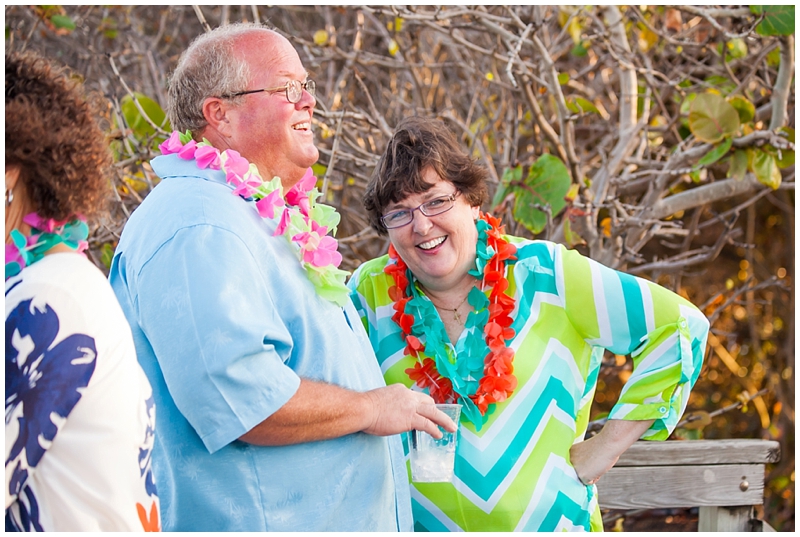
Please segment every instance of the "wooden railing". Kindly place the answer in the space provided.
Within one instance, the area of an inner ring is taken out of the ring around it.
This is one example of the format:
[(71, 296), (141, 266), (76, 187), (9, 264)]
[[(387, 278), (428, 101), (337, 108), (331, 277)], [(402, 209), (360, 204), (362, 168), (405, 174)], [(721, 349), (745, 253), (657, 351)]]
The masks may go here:
[(725, 440), (706, 440), (653, 442), (639, 441), (633, 445), (598, 483), (599, 502), (602, 509), (649, 509), (699, 507), (698, 531), (773, 531), (766, 522), (753, 518), (754, 505), (762, 505), (765, 475), (765, 464), (777, 462), (780, 458), (779, 442), (753, 439), (729, 439)]

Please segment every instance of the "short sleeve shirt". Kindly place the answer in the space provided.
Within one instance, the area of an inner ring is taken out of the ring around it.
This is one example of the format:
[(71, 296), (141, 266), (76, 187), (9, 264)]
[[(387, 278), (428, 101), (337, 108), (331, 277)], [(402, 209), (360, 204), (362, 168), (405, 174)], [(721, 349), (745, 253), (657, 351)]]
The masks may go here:
[(122, 235), (110, 272), (110, 280), (133, 330), (138, 357), (152, 383), (159, 408), (158, 439), (154, 454), (154, 470), (162, 491), (163, 522), (165, 530), (248, 531), (395, 531), (410, 528), (410, 509), (399, 436), (379, 437), (358, 433), (331, 440), (279, 447), (260, 447), (237, 439), (283, 406), (297, 391), (301, 377), (330, 383), (361, 392), (385, 385), (360, 321), (351, 303), (342, 309), (318, 296), (285, 237), (273, 236), (276, 222), (259, 218), (253, 202), (234, 196), (221, 171), (201, 170), (173, 154), (156, 158), (151, 164), (162, 180), (131, 216)]
[(6, 530), (29, 531), (157, 531), (159, 527), (159, 501), (151, 466), (156, 410), (150, 384), (137, 361), (129, 326), (104, 275), (87, 258), (75, 253), (50, 254), (6, 281), (5, 309), (6, 359)]

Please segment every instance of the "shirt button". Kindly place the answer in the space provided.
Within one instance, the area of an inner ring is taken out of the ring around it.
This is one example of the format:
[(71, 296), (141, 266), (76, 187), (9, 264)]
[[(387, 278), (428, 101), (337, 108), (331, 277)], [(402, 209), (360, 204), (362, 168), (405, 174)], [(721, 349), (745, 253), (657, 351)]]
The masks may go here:
[(667, 409), (663, 406), (659, 408), (659, 412), (661, 412), (663, 414), (667, 413)]

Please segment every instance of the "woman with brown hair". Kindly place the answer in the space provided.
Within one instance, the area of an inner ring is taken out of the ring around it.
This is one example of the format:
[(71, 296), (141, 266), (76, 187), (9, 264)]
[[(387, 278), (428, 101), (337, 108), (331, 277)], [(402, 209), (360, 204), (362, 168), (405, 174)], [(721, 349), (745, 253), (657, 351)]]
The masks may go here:
[[(373, 229), (390, 239), (389, 254), (363, 263), (349, 280), (352, 298), (368, 332), (387, 384), (398, 383), (429, 394), (436, 402), (462, 405), (452, 481), (410, 483), (415, 530), (432, 531), (578, 531), (603, 530), (595, 484), (636, 439), (665, 440), (678, 422), (700, 370), (709, 325), (702, 313), (685, 299), (652, 282), (611, 269), (555, 243), (506, 235), (500, 220), (480, 210), (487, 200), (487, 170), (471, 158), (442, 121), (411, 117), (400, 122), (367, 186), (364, 202)], [(634, 367), (601, 433), (584, 440), (604, 349), (620, 355), (631, 354)]]
[(156, 530), (160, 527), (157, 494), (149, 464), (154, 438), (155, 410), (150, 385), (137, 361), (130, 329), (106, 278), (81, 252), (87, 247), (88, 227), (85, 218), (100, 214), (109, 191), (111, 157), (96, 118), (97, 108), (76, 79), (36, 54), (5, 53), (5, 117), (6, 139), (5, 174), (6, 269), (5, 306), (6, 525), (6, 531), (113, 531)]

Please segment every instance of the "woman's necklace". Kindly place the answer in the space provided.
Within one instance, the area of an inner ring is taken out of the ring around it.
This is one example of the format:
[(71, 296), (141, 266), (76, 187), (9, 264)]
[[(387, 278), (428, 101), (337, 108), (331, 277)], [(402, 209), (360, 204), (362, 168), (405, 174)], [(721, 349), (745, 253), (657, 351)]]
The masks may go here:
[(85, 218), (78, 216), (69, 221), (57, 221), (53, 219), (43, 219), (35, 213), (30, 213), (23, 218), (23, 222), (31, 227), (31, 234), (27, 237), (16, 228), (10, 232), (12, 244), (6, 244), (5, 251), (5, 280), (20, 273), (22, 269), (44, 258), (45, 254), (55, 246), (62, 244), (80, 253), (87, 249), (88, 228)]
[[(464, 415), (479, 431), (496, 403), (506, 400), (516, 388), (518, 382), (513, 374), (514, 351), (506, 345), (515, 336), (510, 315), (515, 307), (515, 300), (504, 293), (508, 288), (508, 281), (505, 276), (507, 261), (515, 260), (516, 247), (504, 239), (500, 220), (482, 212), (477, 222), (476, 268), (468, 273), (479, 279), (481, 287), (473, 287), (466, 299), (473, 308), (467, 317), (465, 328), (466, 336), (459, 343), (460, 350), (454, 353), (454, 347), (446, 344), (447, 338), (443, 324), (431, 300), (419, 292), (414, 276), (391, 244), (388, 255), (394, 262), (387, 265), (383, 271), (393, 278), (395, 285), (388, 289), (395, 313), (391, 319), (401, 327), (403, 341), (406, 343), (405, 354), (417, 358), (415, 366), (404, 370), (419, 388), (426, 388), (436, 403), (461, 402)], [(491, 289), (488, 299), (480, 289)]]
[[(464, 324), (461, 321), (461, 317), (459, 313), (459, 310), (463, 304), (467, 301), (469, 294), (467, 294), (461, 302), (454, 308), (446, 308), (439, 306), (434, 303), (435, 307), (439, 310), (443, 310), (445, 311), (452, 312), (454, 321), (460, 324)], [(431, 299), (432, 303), (434, 301)]]
[(234, 187), (233, 194), (239, 196), (247, 201), (255, 201), (255, 208), (261, 217), (279, 222), (273, 236), (283, 235), (293, 246), (300, 263), (319, 296), (343, 307), (349, 299), (349, 290), (344, 283), (350, 272), (338, 269), (342, 260), (337, 241), (327, 233), (335, 234), (340, 217), (333, 207), (315, 202), (321, 194), (316, 188), (316, 180), (310, 167), (301, 180), (283, 195), (281, 180), (276, 176), (267, 182), (262, 178), (256, 166), (245, 159), (235, 150), (230, 149), (220, 152), (206, 140), (196, 143), (188, 130), (186, 133), (174, 132), (159, 148), (164, 155), (174, 154), (185, 160), (195, 160), (198, 167), (224, 171), (226, 175), (226, 182)]

